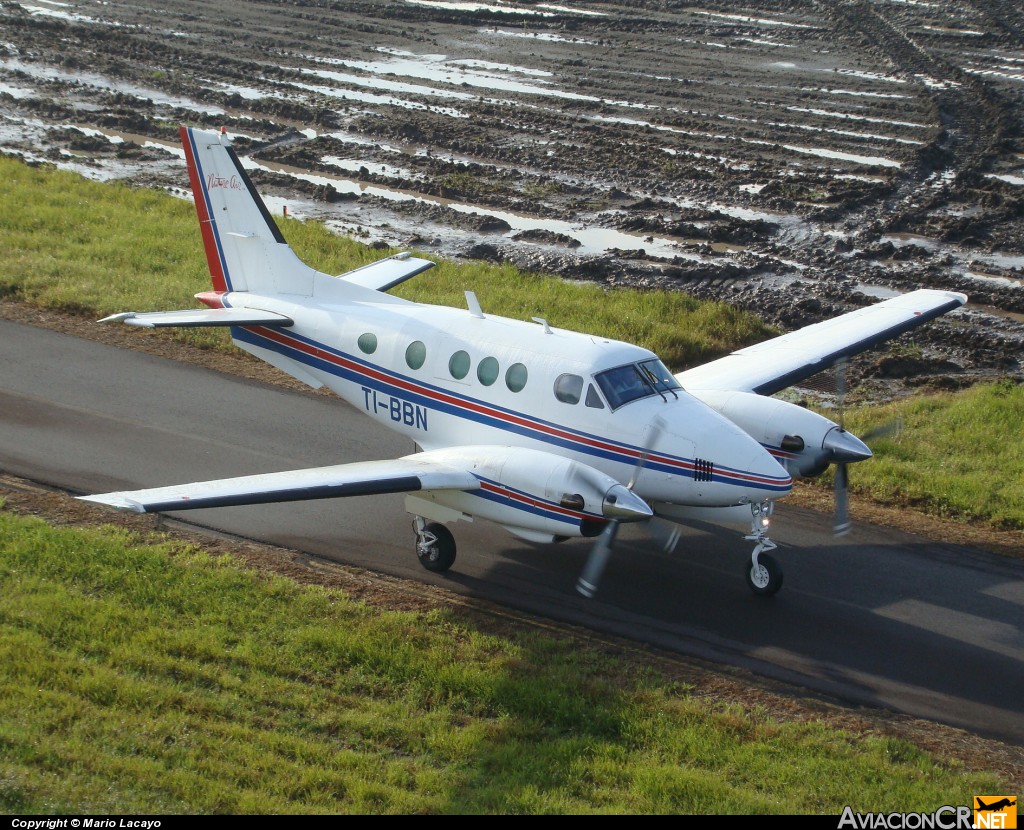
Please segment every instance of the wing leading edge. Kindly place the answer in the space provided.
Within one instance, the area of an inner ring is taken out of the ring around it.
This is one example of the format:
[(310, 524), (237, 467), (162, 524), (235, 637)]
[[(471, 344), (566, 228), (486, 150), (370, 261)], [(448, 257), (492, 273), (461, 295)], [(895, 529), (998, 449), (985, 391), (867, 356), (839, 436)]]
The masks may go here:
[(895, 337), (966, 303), (966, 294), (930, 289), (920, 289), (786, 334), (734, 352), (724, 357), (675, 375), (684, 387), (693, 390), (731, 390), (770, 395), (828, 368), (838, 359), (854, 355)]
[(421, 455), (389, 460), (371, 461), (254, 475), (130, 491), (121, 491), (78, 497), (82, 500), (103, 504), (123, 510), (144, 513), (368, 495), (413, 492), (423, 490), (476, 490), (481, 482), (470, 472), (446, 463), (425, 459)]

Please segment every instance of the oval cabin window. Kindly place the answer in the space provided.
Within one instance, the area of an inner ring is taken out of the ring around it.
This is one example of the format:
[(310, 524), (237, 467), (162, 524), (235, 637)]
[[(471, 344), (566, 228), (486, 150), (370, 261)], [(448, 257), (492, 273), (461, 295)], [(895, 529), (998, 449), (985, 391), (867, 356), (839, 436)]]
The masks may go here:
[(450, 359), (449, 364), (449, 370), (452, 377), (456, 379), (462, 380), (468, 375), (471, 364), (471, 359), (467, 352), (461, 350), (454, 353)]
[(527, 382), (528, 374), (527, 368), (521, 363), (516, 363), (509, 367), (506, 373), (505, 379), (507, 387), (513, 392), (519, 392), (524, 388)]
[(414, 341), (407, 347), (406, 354), (406, 360), (407, 364), (410, 368), (415, 370), (421, 368), (425, 362), (426, 352), (425, 344), (421, 341)]
[(357, 341), (357, 345), (362, 352), (368, 354), (372, 354), (376, 351), (378, 343), (376, 335), (371, 333), (365, 333), (360, 335)]
[(499, 364), (496, 358), (490, 356), (482, 359), (478, 365), (477, 373), (477, 377), (480, 383), (485, 386), (489, 386), (494, 384), (499, 374)]

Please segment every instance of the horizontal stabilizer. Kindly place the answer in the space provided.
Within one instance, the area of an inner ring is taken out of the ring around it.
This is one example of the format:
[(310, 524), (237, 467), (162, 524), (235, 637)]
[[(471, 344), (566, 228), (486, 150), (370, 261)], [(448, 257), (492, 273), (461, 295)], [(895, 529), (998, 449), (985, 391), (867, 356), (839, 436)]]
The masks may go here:
[(131, 491), (123, 491), (78, 497), (82, 500), (108, 505), (123, 510), (143, 513), (370, 495), (413, 492), (423, 490), (476, 490), (481, 484), (471, 472), (447, 464), (410, 456), (404, 458), (346, 464), (254, 475)]
[(341, 275), (345, 281), (378, 291), (385, 291), (433, 267), (435, 263), (429, 260), (413, 257), (408, 253), (402, 253), (395, 256), (374, 262)]
[(147, 328), (164, 327), (203, 327), (220, 326), (263, 325), (273, 327), (287, 327), (293, 325), (293, 320), (287, 316), (268, 311), (244, 308), (213, 308), (163, 312), (151, 312), (145, 313), (125, 312), (104, 317), (98, 322), (123, 322), (128, 325)]

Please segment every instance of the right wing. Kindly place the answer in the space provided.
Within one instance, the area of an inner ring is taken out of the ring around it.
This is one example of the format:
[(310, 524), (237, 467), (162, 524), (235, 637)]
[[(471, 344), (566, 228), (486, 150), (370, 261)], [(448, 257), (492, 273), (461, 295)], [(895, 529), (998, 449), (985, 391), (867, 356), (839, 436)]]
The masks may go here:
[(692, 390), (746, 391), (769, 396), (830, 367), (836, 360), (862, 352), (961, 306), (967, 301), (966, 295), (950, 291), (920, 289), (915, 291), (814, 324), (739, 350), (726, 356), (675, 375), (685, 389)]
[(129, 491), (122, 491), (77, 497), (81, 500), (108, 505), (119, 509), (143, 513), (367, 495), (410, 492), (425, 490), (476, 490), (481, 486), (478, 478), (466, 470), (447, 463), (414, 455), (398, 459), (362, 462), (255, 475)]

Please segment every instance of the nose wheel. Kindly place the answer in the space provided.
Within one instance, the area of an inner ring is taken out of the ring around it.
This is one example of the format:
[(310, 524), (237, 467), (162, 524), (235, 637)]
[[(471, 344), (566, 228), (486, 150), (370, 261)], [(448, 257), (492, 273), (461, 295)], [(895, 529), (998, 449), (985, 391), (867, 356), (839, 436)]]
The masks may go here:
[(749, 567), (745, 571), (746, 582), (754, 593), (760, 596), (772, 596), (783, 586), (783, 571), (776, 559), (765, 551), (776, 549), (776, 544), (766, 536), (770, 517), (773, 510), (773, 503), (768, 501), (751, 505), (752, 519), (751, 533), (743, 538), (755, 542)]
[(442, 573), (450, 569), (456, 558), (456, 544), (453, 536), (446, 526), (438, 523), (426, 523), (424, 519), (417, 516), (414, 522), (414, 528), (416, 535), (416, 543), (415, 548), (420, 564), (429, 571), (437, 573)]
[(746, 579), (748, 585), (754, 593), (760, 596), (772, 596), (781, 588), (783, 581), (783, 573), (781, 567), (771, 555), (762, 553), (755, 549), (750, 566), (746, 571)]

